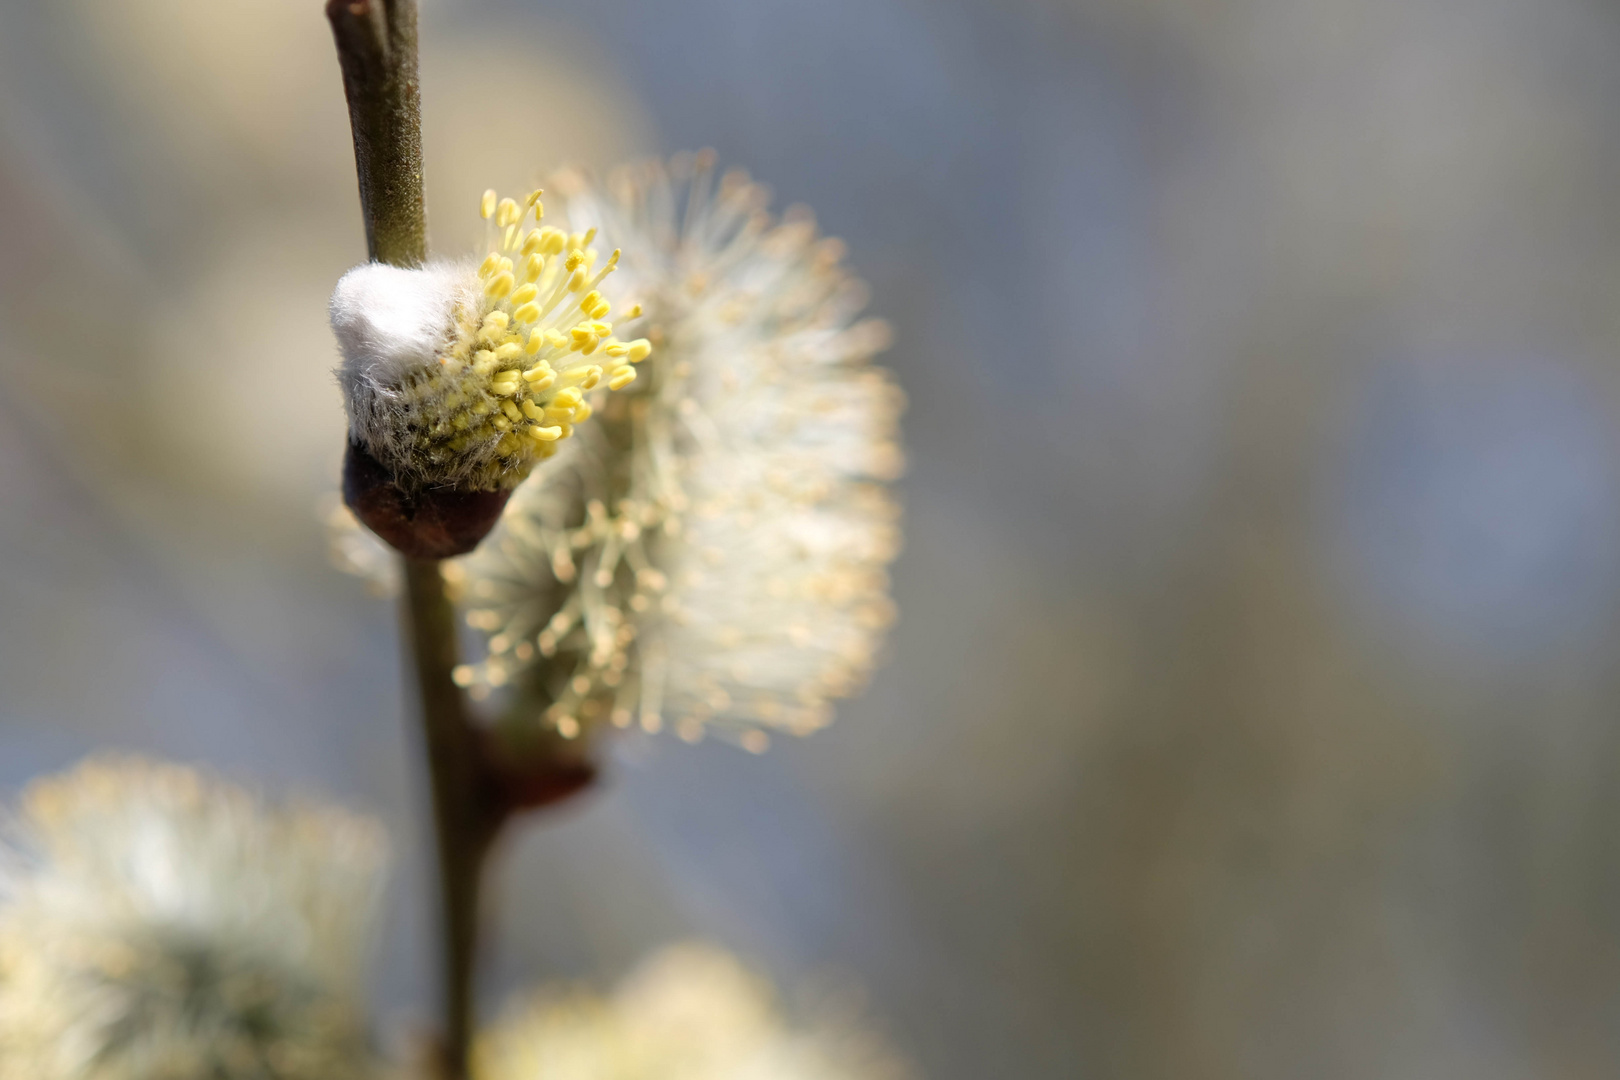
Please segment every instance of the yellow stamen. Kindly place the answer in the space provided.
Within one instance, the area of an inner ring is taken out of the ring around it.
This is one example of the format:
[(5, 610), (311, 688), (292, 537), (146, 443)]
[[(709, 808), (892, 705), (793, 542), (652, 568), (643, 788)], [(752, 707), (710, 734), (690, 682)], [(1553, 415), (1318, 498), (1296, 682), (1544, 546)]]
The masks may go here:
[(483, 194), (480, 206), (481, 212), (481, 216), (486, 219), (490, 218), (495, 211), (497, 203), (497, 194), (494, 189), (489, 189)]
[(563, 430), (561, 426), (536, 426), (528, 429), (529, 435), (538, 441), (545, 442), (555, 441), (563, 436)]

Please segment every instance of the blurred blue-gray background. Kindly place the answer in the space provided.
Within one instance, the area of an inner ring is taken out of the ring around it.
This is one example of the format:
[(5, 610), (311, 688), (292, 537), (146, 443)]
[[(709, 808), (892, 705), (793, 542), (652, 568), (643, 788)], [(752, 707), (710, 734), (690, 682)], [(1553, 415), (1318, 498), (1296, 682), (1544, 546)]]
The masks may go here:
[[(478, 192), (520, 186), (566, 160), (591, 165), (710, 145), (842, 236), (899, 336), (888, 360), (908, 392), (907, 548), (895, 575), (902, 616), (889, 666), (828, 732), (754, 758), (723, 746), (650, 741), (629, 746), (602, 792), (516, 843), (503, 875), (489, 1001), (536, 977), (612, 978), (653, 945), (689, 934), (721, 939), (793, 986), (829, 977), (865, 988), (865, 1010), (929, 1078), (1606, 1078), (1620, 1071), (1620, 385), (1620, 8), (1593, 0), (665, 0), (427, 0), (422, 59), (431, 230), (446, 251), (474, 238)], [(390, 1024), (424, 1015), (431, 995), (419, 784), (390, 607), (327, 565), (317, 502), (333, 485), (343, 430), (324, 297), (364, 252), (341, 83), (317, 1), (6, 0), (0, 15), (0, 778), (8, 788), (106, 745), (215, 764), (235, 775), (327, 793), (387, 816), (402, 850), (376, 981)]]

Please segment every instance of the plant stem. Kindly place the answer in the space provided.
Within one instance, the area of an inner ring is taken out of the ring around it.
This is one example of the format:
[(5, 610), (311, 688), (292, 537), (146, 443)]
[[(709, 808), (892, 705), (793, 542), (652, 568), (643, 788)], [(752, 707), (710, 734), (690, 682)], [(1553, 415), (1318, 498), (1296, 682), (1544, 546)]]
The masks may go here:
[[(500, 724), (488, 730), (474, 723), (466, 700), (452, 678), (458, 650), (455, 616), (439, 561), (403, 558), (402, 618), (416, 677), (432, 796), (441, 897), (443, 1031), (438, 1063), (442, 1080), (466, 1080), (474, 1013), (473, 982), (478, 944), (480, 883), (491, 848), (505, 823), (515, 814), (557, 804), (587, 788), (597, 776), (585, 739), (569, 740), (525, 722)], [(426, 259), (415, 0), (327, 0), (326, 11), (334, 32), (350, 112), (362, 209), (371, 260), (410, 268)]]
[(478, 938), (479, 892), (483, 864), (505, 814), (484, 772), (478, 739), (467, 715), (464, 699), (450, 676), (456, 662), (456, 627), (438, 561), (403, 560), (404, 588), (402, 612), (417, 676), (433, 800), (441, 896), (443, 1029), (440, 1064), (447, 1080), (464, 1080), (473, 1021), (472, 983)]
[[(473, 1015), (472, 982), (477, 949), (478, 896), (483, 864), (503, 815), (492, 803), (480, 766), (479, 748), (461, 692), (451, 678), (458, 657), (454, 616), (438, 561), (404, 560), (402, 614), (416, 674), (433, 804), (441, 901), (443, 1030), (438, 1063), (445, 1080), (466, 1080)], [(370, 258), (395, 265), (418, 266), (427, 258), (422, 170), (415, 0), (329, 0), (326, 10), (333, 29), (350, 113), (362, 209)]]
[(326, 11), (334, 32), (350, 114), (361, 200), (370, 259), (400, 266), (418, 266), (426, 259), (426, 244), (417, 48), (417, 16), (415, 0), (328, 0)]

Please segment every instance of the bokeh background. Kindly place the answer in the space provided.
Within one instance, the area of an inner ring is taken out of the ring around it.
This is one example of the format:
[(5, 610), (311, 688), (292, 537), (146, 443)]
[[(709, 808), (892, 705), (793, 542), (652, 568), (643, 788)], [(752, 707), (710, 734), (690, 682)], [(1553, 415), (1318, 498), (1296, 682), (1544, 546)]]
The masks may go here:
[[(500, 936), (486, 998), (540, 976), (611, 980), (653, 945), (699, 934), (749, 954), (788, 985), (861, 986), (867, 1014), (929, 1078), (1608, 1078), (1620, 1070), (1620, 382), (1620, 7), (1592, 0), (426, 0), (423, 69), (430, 227), (441, 251), (478, 236), (477, 193), (522, 185), (550, 168), (712, 145), (843, 237), (899, 336), (888, 361), (909, 393), (908, 533), (891, 664), (828, 732), (754, 758), (718, 744), (626, 743), (603, 791), (515, 844), (499, 888)], [(5, 0), (0, 22), (0, 780), (11, 787), (105, 745), (218, 764), (232, 774), (334, 795), (387, 816), (402, 849), (376, 978), (387, 1027), (408, 1029), (431, 998), (420, 788), (390, 607), (327, 566), (318, 502), (334, 483), (343, 429), (324, 297), (364, 251), (339, 74), (317, 0)]]

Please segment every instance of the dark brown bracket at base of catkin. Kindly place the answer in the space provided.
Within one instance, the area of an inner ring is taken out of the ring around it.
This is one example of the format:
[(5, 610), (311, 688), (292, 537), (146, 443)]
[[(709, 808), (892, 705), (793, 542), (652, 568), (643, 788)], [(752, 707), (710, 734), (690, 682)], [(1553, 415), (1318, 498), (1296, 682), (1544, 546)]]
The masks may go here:
[[(443, 1027), (433, 1057), (442, 1080), (467, 1080), (475, 1014), (473, 988), (479, 938), (481, 883), (488, 857), (507, 822), (516, 814), (563, 802), (591, 785), (597, 774), (583, 740), (565, 741), (554, 733), (477, 724), (453, 675), (459, 659), (456, 620), (439, 559), (472, 549), (497, 518), (506, 498), (488, 493), (407, 493), (363, 450), (364, 458), (345, 465), (345, 497), (363, 520), (402, 551), (402, 621), (416, 680), (433, 807), (441, 897)], [(361, 204), (370, 259), (406, 268), (423, 264), (426, 254), (415, 0), (329, 0), (325, 9), (334, 34), (352, 126)], [(474, 517), (483, 530), (470, 538)]]
[(350, 441), (343, 463), (342, 492), (344, 502), (364, 525), (408, 559), (444, 559), (470, 553), (494, 527), (510, 497), (511, 490), (480, 491), (457, 488), (414, 488), (401, 484), (397, 476), (360, 445)]

